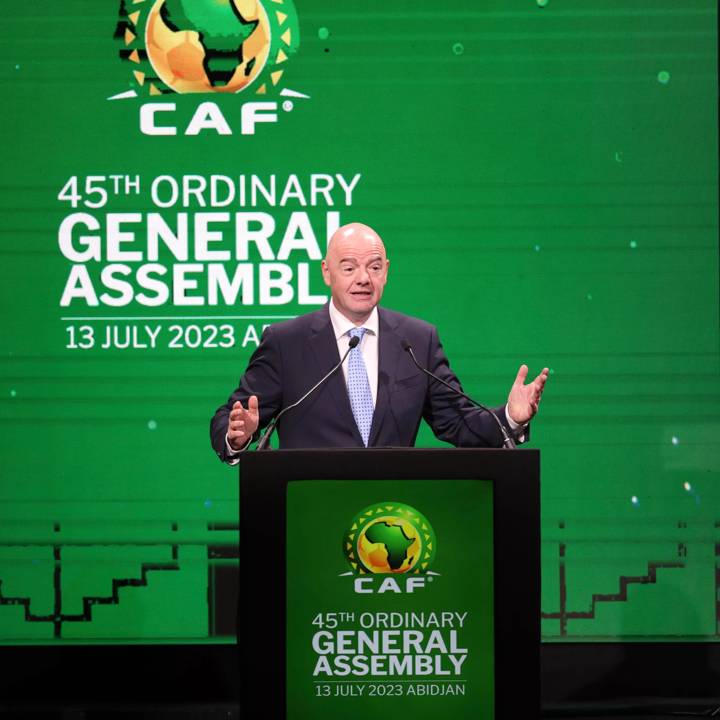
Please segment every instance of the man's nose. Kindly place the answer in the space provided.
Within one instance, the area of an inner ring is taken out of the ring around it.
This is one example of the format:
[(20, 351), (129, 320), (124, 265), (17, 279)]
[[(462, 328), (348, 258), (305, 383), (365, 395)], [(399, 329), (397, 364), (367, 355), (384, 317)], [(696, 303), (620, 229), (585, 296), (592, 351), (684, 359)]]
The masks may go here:
[(359, 268), (356, 277), (356, 282), (359, 284), (367, 284), (369, 281), (369, 274), (365, 268)]

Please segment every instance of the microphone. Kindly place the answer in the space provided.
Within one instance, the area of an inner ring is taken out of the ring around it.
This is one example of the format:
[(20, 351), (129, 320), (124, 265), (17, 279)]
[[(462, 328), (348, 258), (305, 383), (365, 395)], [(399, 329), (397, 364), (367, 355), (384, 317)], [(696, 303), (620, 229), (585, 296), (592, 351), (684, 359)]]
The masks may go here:
[(489, 408), (478, 402), (422, 366), (418, 361), (409, 342), (403, 338), (401, 345), (404, 351), (408, 352), (414, 364), (425, 374), (444, 385), (455, 393), (463, 397), (482, 410), (490, 414), (497, 424), (503, 437), (503, 444), (506, 449), (515, 449), (516, 445), (514, 441), (508, 434), (504, 426), (495, 413)]
[(281, 417), (287, 412), (300, 404), (318, 388), (341, 367), (351, 350), (355, 348), (359, 344), (360, 340), (359, 336), (354, 336), (349, 339), (348, 348), (338, 363), (297, 401), (281, 410), (270, 423), (257, 445), (256, 450), (261, 451), (267, 449), (271, 437)]

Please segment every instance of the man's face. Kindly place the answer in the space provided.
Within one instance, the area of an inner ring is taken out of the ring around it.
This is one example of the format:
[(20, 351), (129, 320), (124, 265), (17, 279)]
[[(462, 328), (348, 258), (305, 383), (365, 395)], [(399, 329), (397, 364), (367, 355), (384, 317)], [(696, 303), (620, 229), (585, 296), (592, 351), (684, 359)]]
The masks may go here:
[(350, 224), (339, 229), (332, 238), (326, 258), (322, 263), (323, 280), (330, 288), (335, 307), (346, 317), (358, 325), (362, 324), (369, 316), (373, 309), (380, 301), (386, 281), (389, 262), (386, 257), (384, 245), (378, 235), (370, 228), (361, 224)]

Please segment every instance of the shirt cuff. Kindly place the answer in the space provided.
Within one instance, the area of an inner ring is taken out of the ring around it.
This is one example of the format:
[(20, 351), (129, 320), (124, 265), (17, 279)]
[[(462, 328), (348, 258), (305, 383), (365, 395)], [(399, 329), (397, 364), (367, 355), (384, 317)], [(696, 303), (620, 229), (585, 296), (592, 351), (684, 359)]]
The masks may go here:
[(514, 434), (519, 435), (523, 435), (528, 423), (520, 424), (514, 421), (509, 414), (508, 406), (506, 403), (505, 410), (505, 414), (508, 426)]
[(239, 460), (238, 456), (247, 450), (252, 441), (252, 437), (248, 439), (247, 443), (239, 450), (233, 449), (229, 442), (228, 437), (226, 432), (225, 440), (226, 450), (228, 455), (234, 458), (234, 461), (229, 461), (231, 465), (237, 464)]

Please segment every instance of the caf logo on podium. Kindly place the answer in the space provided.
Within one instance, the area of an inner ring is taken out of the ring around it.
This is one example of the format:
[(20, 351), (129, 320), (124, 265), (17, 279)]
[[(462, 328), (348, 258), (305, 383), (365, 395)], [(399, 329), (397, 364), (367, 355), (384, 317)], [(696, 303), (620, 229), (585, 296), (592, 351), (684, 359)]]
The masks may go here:
[(434, 562), (437, 546), (435, 533), (428, 519), (416, 509), (404, 503), (384, 502), (370, 505), (359, 512), (353, 519), (343, 538), (343, 552), (355, 575), (377, 574), (384, 575), (427, 574)]

